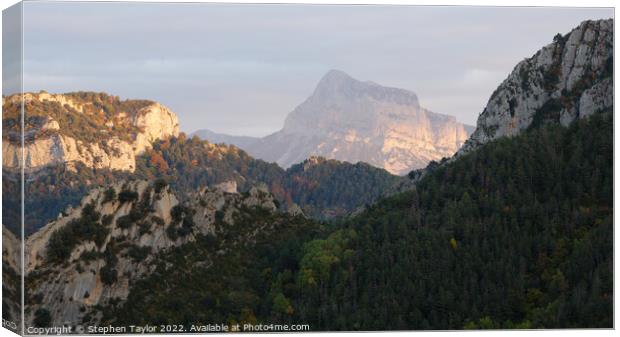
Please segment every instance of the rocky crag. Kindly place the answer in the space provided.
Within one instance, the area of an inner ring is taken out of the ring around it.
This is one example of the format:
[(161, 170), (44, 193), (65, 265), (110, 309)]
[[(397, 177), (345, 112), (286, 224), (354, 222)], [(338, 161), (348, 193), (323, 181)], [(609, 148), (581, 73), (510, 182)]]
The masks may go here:
[(20, 166), (20, 112), (23, 101), (25, 115), (24, 122), (24, 164), (27, 172), (34, 172), (51, 165), (83, 163), (89, 167), (132, 171), (136, 169), (135, 157), (149, 148), (153, 141), (179, 135), (179, 125), (177, 117), (172, 111), (158, 103), (142, 100), (131, 100), (121, 101), (116, 97), (98, 93), (85, 93), (51, 94), (43, 92), (9, 96), (3, 99), (3, 154), (3, 169), (14, 170)]
[(476, 129), (460, 151), (459, 155), (466, 153), (490, 141), (501, 137), (517, 135), (531, 127), (550, 122), (568, 125), (573, 121), (599, 112), (613, 109), (613, 19), (593, 21), (585, 21), (566, 35), (557, 34), (551, 43), (517, 65), (511, 73), (500, 85), (491, 96), (485, 108), (478, 118)]
[[(276, 228), (278, 223), (289, 222), (298, 215), (287, 212), (279, 212), (277, 202), (264, 188), (256, 187), (243, 194), (226, 192), (230, 186), (221, 186), (217, 188), (204, 188), (192, 194), (188, 202), (181, 202), (164, 182), (159, 180), (152, 183), (137, 181), (118, 183), (106, 188), (95, 189), (84, 198), (78, 207), (68, 209), (65, 215), (45, 226), (26, 240), (25, 270), (28, 287), (26, 302), (26, 325), (73, 325), (98, 322), (102, 315), (101, 308), (111, 302), (118, 304), (127, 298), (132, 282), (144, 277), (153, 271), (157, 255), (173, 247), (178, 247), (205, 236), (221, 237), (224, 242), (216, 254), (226, 254), (227, 249), (234, 249), (235, 245), (253, 241), (252, 237), (261, 231)], [(229, 236), (229, 227), (235, 225), (239, 218), (250, 212), (260, 212), (274, 216), (264, 223), (257, 219), (253, 228), (243, 228), (243, 232), (234, 238)], [(16, 268), (18, 256), (14, 252), (15, 247), (4, 245), (3, 258), (8, 268)], [(14, 242), (12, 232), (4, 230), (5, 243)]]

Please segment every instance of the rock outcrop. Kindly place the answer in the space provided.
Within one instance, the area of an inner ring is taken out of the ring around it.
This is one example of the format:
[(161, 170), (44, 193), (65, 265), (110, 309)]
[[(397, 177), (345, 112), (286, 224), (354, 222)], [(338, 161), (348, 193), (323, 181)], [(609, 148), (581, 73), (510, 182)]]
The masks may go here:
[[(226, 232), (222, 227), (234, 224), (241, 213), (248, 209), (259, 209), (270, 214), (277, 211), (275, 198), (261, 188), (253, 187), (246, 193), (229, 193), (219, 188), (204, 188), (191, 194), (187, 202), (181, 202), (168, 186), (157, 182), (152, 184), (145, 181), (120, 182), (107, 188), (99, 188), (90, 192), (77, 207), (67, 210), (65, 215), (47, 225), (29, 237), (25, 243), (25, 275), (30, 281), (26, 320), (29, 325), (34, 320), (38, 309), (45, 309), (52, 318), (52, 325), (74, 324), (83, 322), (84, 316), (95, 322), (101, 318), (101, 312), (90, 309), (116, 301), (122, 301), (128, 297), (131, 283), (151, 273), (155, 267), (152, 262), (159, 252), (191, 242), (201, 235), (215, 235)], [(11, 249), (4, 249), (3, 260), (11, 266), (15, 266), (17, 256)]]
[[(26, 127), (24, 131), (24, 167), (29, 173), (48, 166), (58, 164), (72, 164), (80, 161), (88, 167), (135, 171), (135, 156), (150, 148), (153, 141), (179, 135), (179, 125), (177, 117), (173, 112), (158, 103), (140, 100), (138, 107), (131, 101), (118, 102), (119, 108), (115, 111), (106, 111), (108, 102), (89, 102), (83, 99), (79, 99), (69, 94), (50, 94), (43, 92), (38, 94), (30, 93), (23, 94)], [(19, 127), (9, 128), (19, 116), (12, 118), (3, 117), (3, 128), (5, 135), (2, 144), (3, 168), (10, 170), (18, 168), (20, 164)], [(21, 95), (14, 95), (3, 99), (3, 108), (16, 110), (21, 104)], [(89, 127), (83, 129), (76, 121), (89, 119), (82, 123)], [(122, 110), (125, 105), (131, 107), (134, 111)], [(81, 132), (85, 136), (75, 135)]]
[(287, 168), (312, 156), (318, 156), (354, 163), (362, 161), (387, 170), (394, 174), (405, 174), (412, 169), (424, 167), (430, 161), (453, 155), (465, 141), (471, 131), (469, 127), (458, 122), (454, 117), (435, 113), (421, 107), (415, 93), (401, 89), (384, 87), (372, 82), (357, 81), (341, 71), (332, 70), (322, 78), (311, 96), (287, 116), (283, 129), (269, 136), (253, 141), (244, 138), (240, 144), (236, 138), (202, 132), (195, 133), (210, 141), (218, 141), (227, 140), (247, 151), (254, 157), (272, 162), (277, 162), (281, 167)]
[(458, 154), (466, 153), (487, 142), (505, 136), (514, 136), (531, 127), (550, 122), (568, 125), (573, 121), (599, 112), (613, 109), (613, 19), (594, 21), (586, 21), (564, 36), (558, 34), (549, 45), (544, 47), (531, 57), (517, 64), (513, 71), (492, 94), (484, 110), (479, 116), (476, 129)]

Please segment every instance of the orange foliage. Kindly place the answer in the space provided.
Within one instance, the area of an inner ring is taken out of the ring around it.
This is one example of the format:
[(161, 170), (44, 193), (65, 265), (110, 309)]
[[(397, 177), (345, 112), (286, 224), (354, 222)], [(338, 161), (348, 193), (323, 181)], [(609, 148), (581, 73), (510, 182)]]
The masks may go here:
[(152, 166), (157, 168), (160, 172), (166, 172), (169, 168), (167, 163), (160, 153), (154, 152), (151, 154), (150, 162)]

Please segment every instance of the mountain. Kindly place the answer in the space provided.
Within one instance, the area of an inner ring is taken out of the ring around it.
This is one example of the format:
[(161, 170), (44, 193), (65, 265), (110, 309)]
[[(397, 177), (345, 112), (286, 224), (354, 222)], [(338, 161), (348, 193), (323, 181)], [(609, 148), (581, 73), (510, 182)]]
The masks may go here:
[(3, 169), (8, 170), (15, 170), (19, 167), (21, 130), (20, 125), (20, 116), (23, 101), (25, 114), (24, 145), (25, 172), (35, 172), (50, 165), (84, 163), (87, 167), (135, 171), (135, 157), (151, 146), (153, 141), (179, 135), (179, 126), (177, 116), (161, 104), (145, 100), (121, 100), (117, 97), (102, 93), (82, 92), (62, 94), (52, 94), (41, 92), (3, 97)]
[(207, 129), (202, 129), (190, 134), (190, 137), (196, 136), (202, 139), (210, 142), (216, 144), (220, 144), (222, 143), (227, 144), (234, 145), (242, 149), (257, 141), (259, 139), (256, 137), (242, 136), (234, 136), (225, 134), (217, 133)]
[(557, 34), (551, 43), (518, 64), (491, 96), (484, 110), (478, 118), (476, 129), (459, 153), (466, 153), (482, 144), (504, 136), (514, 136), (533, 126), (551, 122), (567, 125), (573, 121), (613, 107), (613, 19), (594, 21), (585, 21), (566, 35)]
[[(267, 192), (253, 187), (246, 194), (227, 193), (217, 189), (203, 188), (192, 193), (183, 203), (164, 182), (131, 181), (116, 183), (106, 188), (94, 189), (68, 214), (47, 225), (26, 240), (25, 275), (30, 285), (26, 300), (26, 324), (32, 326), (91, 324), (96, 326), (105, 314), (104, 307), (125, 303), (137, 281), (159, 272), (166, 252), (174, 252), (177, 247), (196, 247), (189, 258), (194, 262), (189, 268), (194, 271), (204, 269), (209, 272), (226, 276), (234, 269), (244, 270), (242, 265), (238, 264), (228, 271), (219, 268), (222, 261), (253, 249), (278, 254), (278, 250), (321, 229), (319, 225), (302, 217), (277, 211), (277, 201)], [(5, 261), (11, 262), (12, 254), (5, 254)], [(266, 240), (281, 239), (273, 244)], [(15, 247), (2, 247), (8, 252)], [(174, 263), (175, 268), (181, 268), (180, 263)], [(8, 263), (9, 269), (17, 263)]]
[[(282, 190), (286, 194), (279, 199), (287, 200), (300, 206), (304, 213), (316, 219), (327, 220), (346, 216), (360, 207), (364, 207), (389, 194), (397, 187), (408, 179), (392, 175), (383, 170), (362, 162), (354, 164), (321, 157), (311, 157), (301, 163), (292, 166), (286, 170), (282, 180)], [(272, 191), (278, 196), (279, 189), (273, 188)]]
[(405, 90), (381, 86), (375, 83), (359, 81), (338, 70), (331, 70), (321, 79), (312, 95), (287, 116), (283, 129), (273, 134), (249, 143), (241, 139), (211, 135), (206, 132), (196, 133), (205, 139), (216, 142), (227, 141), (242, 148), (255, 157), (271, 162), (277, 162), (281, 167), (287, 168), (312, 156), (317, 156), (355, 163), (361, 161), (386, 170), (394, 174), (402, 175), (413, 169), (425, 167), (430, 161), (453, 155), (460, 147), (471, 132), (471, 128), (456, 121), (454, 117), (435, 113), (421, 107), (415, 94)]

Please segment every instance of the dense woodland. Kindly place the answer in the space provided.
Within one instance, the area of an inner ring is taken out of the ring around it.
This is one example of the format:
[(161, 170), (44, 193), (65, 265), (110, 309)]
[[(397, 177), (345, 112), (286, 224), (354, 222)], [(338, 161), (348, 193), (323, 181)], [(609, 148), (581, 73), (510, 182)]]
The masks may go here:
[(281, 169), (277, 164), (254, 159), (245, 152), (233, 146), (211, 144), (196, 137), (188, 138), (182, 136), (157, 143), (152, 149), (139, 159), (136, 172), (139, 176), (149, 179), (156, 177), (165, 178), (176, 190), (185, 191), (229, 180), (235, 181), (240, 191), (244, 191), (257, 184), (265, 183), (275, 197), (285, 205), (298, 204), (307, 215), (320, 219), (325, 219), (345, 215), (359, 207), (372, 202), (382, 196), (403, 178), (392, 175), (386, 171), (364, 163), (353, 164), (320, 158), (311, 158), (286, 170)]
[[(317, 329), (382, 329), (511, 328), (608, 327), (612, 327), (613, 269), (612, 261), (613, 241), (613, 123), (609, 114), (578, 122), (568, 129), (557, 126), (550, 126), (535, 130), (513, 139), (501, 139), (432, 172), (419, 183), (416, 190), (384, 200), (360, 216), (342, 223), (342, 229), (319, 243), (332, 249), (313, 249), (313, 243), (308, 244), (296, 280), (301, 289), (299, 298), (293, 294), (302, 321), (313, 321)], [(303, 261), (310, 262), (307, 269)]]
[[(103, 170), (97, 170), (87, 167), (81, 163), (77, 163), (74, 170), (63, 166), (53, 166), (45, 169), (35, 174), (26, 174), (24, 186), (24, 207), (27, 211), (24, 215), (24, 228), (26, 235), (31, 234), (49, 222), (55, 220), (59, 215), (64, 213), (68, 206), (76, 206), (89, 191), (97, 186), (104, 186), (123, 179), (127, 179), (130, 174), (126, 172)], [(19, 174), (3, 171), (3, 202), (3, 225), (14, 233), (21, 233), (20, 214), (21, 207)]]
[[(436, 167), (419, 182), (416, 189), (387, 198), (369, 207), (360, 215), (327, 226), (315, 223), (314, 231), (307, 232), (313, 224), (294, 226), (258, 241), (246, 243), (209, 268), (198, 262), (221, 244), (222, 237), (216, 236), (163, 254), (159, 271), (134, 285), (128, 301), (104, 310), (109, 323), (208, 323), (220, 320), (231, 322), (302, 322), (311, 324), (313, 330), (450, 329), (477, 328), (537, 328), (612, 327), (613, 271), (613, 126), (611, 114), (603, 114), (573, 123), (570, 128), (546, 126), (530, 130), (519, 137), (499, 139), (450, 163)], [(255, 214), (242, 223), (246, 228), (265, 221), (269, 215)], [(177, 267), (165, 268), (165, 260)]]

